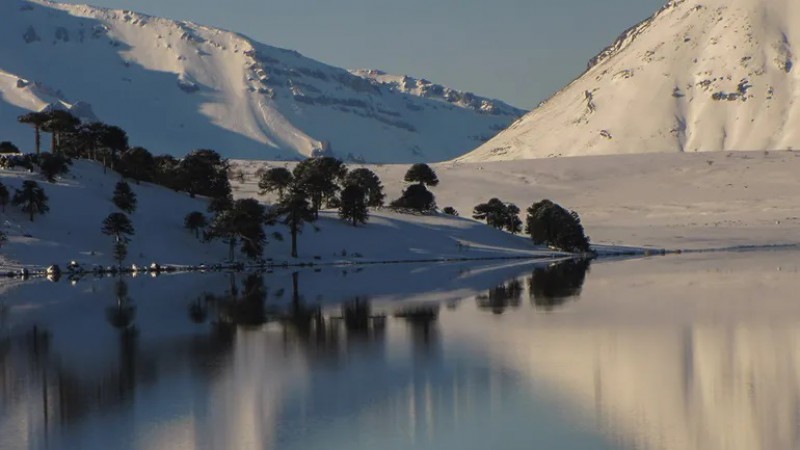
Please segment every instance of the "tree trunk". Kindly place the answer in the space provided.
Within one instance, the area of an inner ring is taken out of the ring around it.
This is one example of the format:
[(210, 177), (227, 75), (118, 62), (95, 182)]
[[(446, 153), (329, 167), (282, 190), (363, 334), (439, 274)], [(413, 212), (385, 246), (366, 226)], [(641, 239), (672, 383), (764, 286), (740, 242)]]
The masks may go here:
[(40, 130), (40, 126), (37, 124), (35, 124), (35, 145), (37, 157), (40, 153), (41, 141)]
[(298, 231), (296, 226), (292, 225), (291, 229), (292, 241), (292, 245), (291, 256), (295, 258), (299, 257), (298, 256), (297, 249), (297, 237)]
[(235, 237), (231, 237), (229, 241), (229, 261), (232, 262), (234, 261), (235, 253), (235, 247), (236, 241)]
[(57, 150), (57, 135), (54, 131), (52, 132), (51, 133), (51, 152), (52, 154), (56, 154)]

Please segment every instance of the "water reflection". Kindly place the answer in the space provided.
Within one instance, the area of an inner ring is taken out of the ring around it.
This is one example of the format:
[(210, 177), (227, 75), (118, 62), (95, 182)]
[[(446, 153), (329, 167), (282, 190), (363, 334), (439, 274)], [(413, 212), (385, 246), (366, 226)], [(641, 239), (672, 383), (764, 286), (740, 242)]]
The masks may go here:
[[(525, 281), (531, 302), (536, 308), (548, 311), (553, 311), (569, 300), (576, 299), (580, 296), (591, 262), (592, 261), (583, 259), (561, 261), (551, 264), (535, 267), (531, 275)], [(477, 296), (476, 301), (479, 308), (500, 316), (509, 309), (516, 309), (520, 307), (525, 290), (522, 279), (512, 279), (496, 286)]]
[[(217, 274), (193, 278), (163, 276), (155, 279), (97, 280), (66, 289), (44, 283), (25, 285), (2, 296), (7, 309), (0, 329), (0, 448), (145, 448), (340, 449), (587, 448), (783, 450), (800, 447), (797, 344), (800, 303), (794, 301), (798, 269), (793, 253), (776, 262), (774, 256), (714, 259), (702, 256), (594, 264), (577, 260), (539, 266), (504, 264), (481, 266), (387, 268), (391, 277), (378, 270), (348, 271), (344, 283), (342, 269), (244, 275)], [(413, 289), (425, 285), (427, 296)]]
[(551, 311), (564, 304), (568, 300), (575, 299), (580, 296), (591, 262), (584, 259), (562, 261), (547, 267), (536, 267), (528, 281), (531, 303), (537, 307), (547, 311)]

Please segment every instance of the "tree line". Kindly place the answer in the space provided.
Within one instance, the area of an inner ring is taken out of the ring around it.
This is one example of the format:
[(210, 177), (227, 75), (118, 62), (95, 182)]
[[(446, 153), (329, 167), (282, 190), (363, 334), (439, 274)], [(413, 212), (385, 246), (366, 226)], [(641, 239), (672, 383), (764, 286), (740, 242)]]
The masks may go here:
[[(127, 132), (118, 127), (98, 122), (84, 123), (66, 111), (53, 110), (26, 114), (18, 120), (33, 127), (36, 154), (23, 154), (11, 142), (0, 142), (0, 167), (23, 167), (30, 171), (38, 170), (44, 179), (52, 183), (69, 171), (73, 159), (94, 160), (124, 177), (115, 187), (112, 200), (119, 210), (106, 217), (101, 225), (101, 231), (112, 238), (114, 258), (121, 264), (127, 256), (127, 246), (135, 231), (129, 217), (136, 209), (138, 199), (125, 178), (137, 183), (148, 182), (209, 200), (206, 212), (194, 211), (184, 216), (184, 227), (202, 241), (220, 240), (228, 245), (230, 262), (235, 260), (237, 247), (245, 257), (256, 260), (261, 259), (268, 239), (264, 226), (285, 224), (291, 237), (291, 256), (298, 256), (298, 238), (306, 224), (316, 221), (322, 208), (336, 209), (340, 218), (355, 227), (368, 223), (370, 209), (385, 207), (386, 198), (383, 185), (377, 174), (366, 168), (349, 169), (341, 160), (328, 156), (313, 157), (299, 162), (293, 168), (275, 167), (259, 171), (259, 194), (275, 193), (278, 201), (268, 206), (255, 199), (233, 199), (229, 175), (231, 168), (229, 162), (214, 150), (198, 149), (179, 159), (168, 154), (156, 156), (143, 147), (129, 147)], [(573, 252), (589, 252), (589, 243), (577, 214), (545, 199), (526, 210), (525, 231), (535, 243)], [(429, 165), (420, 163), (410, 166), (404, 177), (407, 186), (398, 198), (388, 203), (390, 209), (404, 213), (431, 214), (439, 211), (432, 189), (439, 185), (438, 176)], [(29, 215), (30, 220), (49, 211), (48, 196), (37, 182), (27, 179), (11, 198), (8, 189), (0, 183), (0, 206), (4, 212), (9, 202)], [(517, 205), (494, 198), (475, 207), (472, 216), (495, 228), (517, 234), (524, 230)], [(51, 134), (50, 153), (41, 152), (41, 133)], [(447, 206), (441, 213), (457, 216), (459, 212)], [(279, 233), (273, 233), (274, 239), (283, 239)], [(0, 243), (6, 238), (0, 233)]]

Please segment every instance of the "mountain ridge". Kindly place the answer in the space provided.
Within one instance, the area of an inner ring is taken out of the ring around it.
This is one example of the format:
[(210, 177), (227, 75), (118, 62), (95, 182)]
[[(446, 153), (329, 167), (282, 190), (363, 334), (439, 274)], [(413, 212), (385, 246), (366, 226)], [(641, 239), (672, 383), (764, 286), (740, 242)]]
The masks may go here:
[(798, 73), (794, 68), (800, 35), (792, 31), (800, 21), (800, 7), (787, 0), (671, 0), (652, 16), (627, 30), (613, 43), (591, 59), (584, 73), (497, 136), (458, 161), (508, 160), (566, 156), (627, 154), (633, 153), (756, 150), (783, 150), (800, 148), (800, 133), (788, 125), (800, 118), (800, 106), (793, 100), (800, 97)]
[(28, 129), (16, 123), (16, 115), (58, 104), (72, 110), (77, 103), (86, 120), (101, 120), (128, 129), (133, 142), (157, 153), (183, 154), (195, 148), (213, 147), (228, 157), (262, 159), (298, 159), (322, 153), (353, 161), (390, 162), (442, 161), (461, 155), (488, 139), (524, 112), (496, 100), (482, 99), (493, 105), (488, 112), (455, 102), (443, 102), (399, 91), (388, 85), (306, 57), (297, 52), (263, 44), (238, 33), (188, 22), (161, 18), (137, 12), (58, 3), (41, 0), (9, 0), (0, 4), (0, 16), (9, 17), (9, 25), (0, 30), (0, 98), (8, 107), (0, 108), (0, 138), (26, 145)]

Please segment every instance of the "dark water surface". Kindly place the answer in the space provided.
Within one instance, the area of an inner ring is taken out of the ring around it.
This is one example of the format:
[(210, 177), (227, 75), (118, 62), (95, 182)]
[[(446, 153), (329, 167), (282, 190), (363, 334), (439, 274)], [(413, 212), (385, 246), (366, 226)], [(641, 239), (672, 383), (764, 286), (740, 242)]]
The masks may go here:
[(570, 261), (554, 264), (507, 263), (343, 268), (245, 275), (211, 274), (129, 278), (30, 283), (0, 287), (0, 448), (107, 449), (699, 449), (800, 449), (800, 281), (796, 251), (673, 256), (649, 259), (589, 263)]

